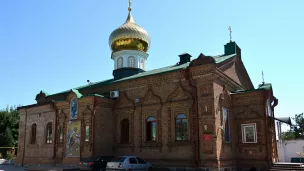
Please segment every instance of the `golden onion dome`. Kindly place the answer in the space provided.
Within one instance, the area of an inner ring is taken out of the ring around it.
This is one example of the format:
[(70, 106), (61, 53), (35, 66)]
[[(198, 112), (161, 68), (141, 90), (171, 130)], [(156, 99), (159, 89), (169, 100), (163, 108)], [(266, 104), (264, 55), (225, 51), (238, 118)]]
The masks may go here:
[(141, 27), (136, 24), (131, 14), (131, 9), (129, 6), (129, 13), (126, 21), (124, 24), (120, 26), (112, 32), (109, 38), (109, 44), (113, 52), (119, 51), (122, 50), (139, 50), (145, 52), (147, 52), (150, 44), (150, 38), (147, 31)]

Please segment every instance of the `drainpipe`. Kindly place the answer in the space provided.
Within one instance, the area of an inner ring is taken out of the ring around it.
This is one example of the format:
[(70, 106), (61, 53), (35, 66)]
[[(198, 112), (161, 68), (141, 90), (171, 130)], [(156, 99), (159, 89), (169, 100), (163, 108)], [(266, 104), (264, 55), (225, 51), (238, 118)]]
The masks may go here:
[(91, 116), (91, 121), (92, 135), (92, 140), (91, 147), (92, 151), (92, 155), (93, 157), (95, 152), (94, 147), (94, 142), (95, 138), (94, 140), (95, 136), (94, 137), (95, 129), (95, 123), (94, 125), (96, 111), (95, 107), (96, 109), (96, 104), (97, 98), (98, 97), (94, 96), (93, 109), (93, 114)]
[(190, 77), (190, 67), (187, 67), (184, 71), (182, 70), (184, 74), (184, 76), (187, 81), (189, 86), (193, 89), (194, 93), (193, 97), (194, 99), (194, 105), (195, 110), (194, 114), (196, 119), (195, 126), (195, 158), (196, 166), (199, 167), (199, 123), (198, 106), (197, 88), (193, 83)]
[(26, 143), (25, 145), (26, 141), (26, 135), (27, 129), (26, 131), (27, 119), (27, 111), (25, 107), (25, 121), (24, 128), (25, 126), (24, 137), (24, 145), (23, 149), (22, 160), (21, 165), (24, 166), (24, 162), (25, 152)]
[(57, 143), (56, 145), (57, 141), (57, 131), (58, 117), (58, 113), (56, 109), (55, 108), (55, 103), (52, 102), (50, 105), (52, 111), (55, 112), (55, 125), (54, 129), (55, 127), (54, 131), (55, 129), (54, 134), (54, 136), (52, 137), (54, 140), (53, 156), (54, 162), (56, 161), (56, 153)]
[[(272, 115), (274, 126), (273, 124), (274, 137), (272, 138), (276, 139), (276, 135), (275, 133), (276, 129), (275, 124), (274, 113), (274, 109), (278, 104), (278, 100), (277, 98), (273, 96), (273, 100), (274, 102), (272, 106), (271, 104), (271, 112), (272, 110), (271, 117)], [(275, 153), (276, 153), (274, 157), (276, 157), (276, 161), (278, 161), (279, 158), (278, 153), (277, 143), (275, 143)], [(281, 133), (279, 132), (281, 131), (278, 132), (279, 140), (280, 140)]]
[(267, 108), (264, 107), (266, 107), (267, 99), (269, 95), (269, 92), (265, 91), (264, 92), (264, 100), (263, 105), (266, 112), (264, 113), (266, 113), (265, 124), (265, 129), (266, 127), (265, 132), (266, 144), (267, 150), (266, 161), (270, 160), (269, 159), (269, 139), (267, 135), (268, 135), (268, 124), (267, 120), (268, 122), (268, 117)]

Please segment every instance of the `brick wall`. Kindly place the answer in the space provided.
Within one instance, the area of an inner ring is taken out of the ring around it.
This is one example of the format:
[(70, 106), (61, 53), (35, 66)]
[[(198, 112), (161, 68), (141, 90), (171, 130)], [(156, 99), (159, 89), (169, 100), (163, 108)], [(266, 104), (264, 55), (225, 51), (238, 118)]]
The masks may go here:
[[(263, 94), (257, 93), (229, 94), (240, 86), (233, 81), (217, 72), (214, 64), (192, 67), (190, 75), (194, 78), (191, 82), (197, 87), (197, 94), (189, 85), (182, 72), (180, 71), (132, 80), (94, 89), (95, 92), (103, 93), (115, 90), (120, 90), (120, 97), (116, 99), (106, 99), (90, 97), (79, 98), (79, 121), (81, 121), (81, 152), (78, 158), (65, 157), (66, 131), (70, 113), (69, 101), (76, 95), (71, 91), (64, 102), (56, 102), (56, 106), (58, 126), (63, 126), (64, 134), (64, 139), (62, 143), (57, 142), (55, 147), (57, 163), (65, 163), (78, 164), (80, 157), (87, 157), (91, 155), (136, 155), (142, 157), (155, 164), (174, 167), (191, 167), (195, 166), (196, 149), (195, 145), (196, 135), (196, 122), (199, 122), (199, 167), (228, 167), (238, 165), (244, 167), (253, 164), (258, 158), (262, 166), (269, 161), (265, 159), (267, 153), (264, 139), (266, 135), (265, 131), (264, 117)], [(51, 162), (55, 145), (45, 145), (43, 133), (46, 128), (42, 127), (49, 121), (55, 121), (55, 112), (51, 110), (50, 105), (28, 108), (28, 117), (27, 126), (35, 122), (39, 122), (39, 139), (38, 143), (40, 151), (30, 147), (26, 147), (25, 155), (27, 164), (33, 162), (40, 163)], [(253, 122), (258, 125), (258, 143), (252, 146), (242, 143), (241, 124)], [(177, 114), (186, 114), (188, 123), (188, 141), (176, 141), (175, 134), (175, 123)], [(148, 142), (146, 138), (146, 119), (151, 116), (155, 117), (157, 121), (157, 137), (155, 142)], [(231, 142), (224, 142), (223, 120), (222, 107), (229, 109), (229, 117)], [(121, 134), (120, 124), (123, 119), (129, 119), (129, 142), (123, 145), (120, 140)], [(25, 110), (21, 110), (19, 146), (22, 146), (24, 129), (22, 127), (25, 121)], [(90, 139), (87, 143), (84, 140), (86, 124), (90, 126)], [(212, 141), (205, 141), (201, 138), (207, 133), (211, 133), (213, 137)], [(199, 120), (197, 120), (195, 113), (196, 109), (195, 96), (197, 96), (198, 112)], [(18, 162), (22, 157), (22, 147), (19, 147)], [(230, 73), (228, 69), (226, 74), (230, 74), (236, 68), (232, 68)], [(41, 156), (39, 160), (32, 157)], [(249, 164), (245, 164), (248, 160)]]
[[(238, 138), (237, 147), (237, 158), (238, 166), (241, 167), (246, 168), (254, 166), (266, 169), (271, 164), (271, 160), (268, 154), (269, 154), (268, 149), (272, 147), (268, 144), (270, 143), (266, 141), (266, 138), (269, 134), (265, 123), (266, 117), (264, 102), (264, 91), (260, 91), (254, 92), (243, 93), (232, 95), (233, 107), (234, 114), (235, 114)], [(242, 124), (250, 124), (252, 123), (256, 124), (257, 134), (257, 143), (243, 143), (242, 136)]]
[[(18, 142), (19, 149), (16, 163), (21, 165), (22, 161), (28, 164), (39, 162), (40, 163), (52, 163), (54, 154), (54, 141), (50, 144), (46, 144), (46, 127), (47, 123), (51, 122), (53, 130), (52, 131), (54, 136), (55, 126), (55, 113), (52, 109), (50, 105), (42, 105), (44, 106), (33, 107), (29, 109), (25, 110), (25, 109), (19, 111), (20, 113), (20, 121), (19, 138)], [(37, 124), (36, 139), (36, 144), (30, 144), (30, 136), (32, 131), (31, 128), (33, 123)], [(24, 159), (23, 154), (24, 150), (25, 152)], [(26, 121), (26, 129), (24, 125)], [(25, 146), (24, 144), (25, 141)]]

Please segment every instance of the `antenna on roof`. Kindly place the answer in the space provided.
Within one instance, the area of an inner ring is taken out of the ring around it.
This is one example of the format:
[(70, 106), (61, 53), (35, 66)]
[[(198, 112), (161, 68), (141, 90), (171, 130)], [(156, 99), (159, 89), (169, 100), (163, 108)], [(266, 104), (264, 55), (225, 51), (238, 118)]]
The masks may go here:
[(262, 83), (264, 86), (265, 81), (264, 83), (264, 74), (262, 70)]

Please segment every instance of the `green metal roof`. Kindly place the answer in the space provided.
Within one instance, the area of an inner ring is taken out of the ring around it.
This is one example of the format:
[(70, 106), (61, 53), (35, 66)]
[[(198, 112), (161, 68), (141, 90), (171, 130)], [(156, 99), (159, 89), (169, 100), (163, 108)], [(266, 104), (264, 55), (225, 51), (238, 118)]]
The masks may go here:
[(218, 64), (227, 60), (228, 59), (229, 59), (235, 56), (237, 54), (232, 54), (230, 55), (225, 55), (227, 56), (220, 55), (222, 56), (217, 56), (213, 57), (215, 60), (216, 64)]
[(258, 88), (258, 89), (271, 90), (272, 88), (272, 84), (270, 83), (262, 83), (264, 84), (260, 84)]
[[(140, 73), (127, 77), (115, 80), (114, 79), (110, 79), (82, 86), (71, 89), (74, 90), (79, 90), (91, 87), (91, 88), (96, 87), (107, 85), (123, 81), (131, 80), (144, 77), (160, 74), (162, 74), (175, 71), (187, 68), (189, 66), (190, 62), (180, 65), (175, 65), (157, 69), (152, 70)], [(222, 62), (235, 56), (237, 54), (233, 54), (225, 56), (223, 55), (219, 56), (215, 56), (213, 57), (215, 60), (216, 64), (218, 64)], [(71, 91), (72, 90), (67, 90), (61, 92), (49, 95), (47, 96), (52, 96), (67, 93)], [(80, 95), (82, 96), (82, 94), (77, 91), (79, 94)]]

